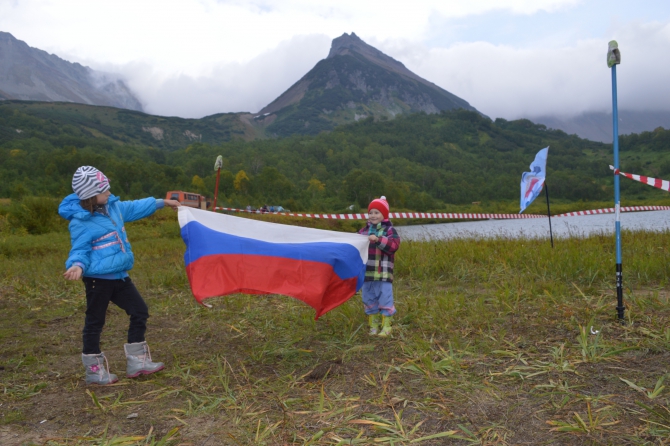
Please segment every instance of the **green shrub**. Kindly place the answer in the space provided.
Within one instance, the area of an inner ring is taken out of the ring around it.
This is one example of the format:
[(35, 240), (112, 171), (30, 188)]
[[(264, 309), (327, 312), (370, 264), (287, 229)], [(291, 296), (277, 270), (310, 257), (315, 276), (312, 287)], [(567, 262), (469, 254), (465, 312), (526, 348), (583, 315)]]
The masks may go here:
[(31, 197), (27, 196), (18, 201), (12, 201), (8, 215), (8, 220), (10, 228), (15, 231), (20, 231), (22, 227), (29, 234), (41, 234), (63, 230), (67, 227), (65, 220), (61, 219), (57, 212), (58, 208), (58, 202), (52, 198), (36, 197)]
[(2, 214), (0, 214), (0, 234), (4, 232), (8, 232), (10, 228), (7, 216)]

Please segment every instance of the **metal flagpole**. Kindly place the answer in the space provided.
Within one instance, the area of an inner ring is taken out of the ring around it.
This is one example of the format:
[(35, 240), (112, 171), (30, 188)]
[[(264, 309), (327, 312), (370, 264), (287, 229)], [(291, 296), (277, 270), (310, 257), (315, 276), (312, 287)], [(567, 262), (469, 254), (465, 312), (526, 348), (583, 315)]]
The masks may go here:
[(550, 235), (551, 245), (554, 249), (553, 236), (551, 222), (550, 206), (549, 201), (548, 187), (546, 181), (546, 179), (544, 185), (547, 204), (548, 215), (549, 223)]
[(216, 211), (218, 195), (219, 187), (219, 182), (220, 172), (223, 163), (221, 154), (219, 155), (216, 160), (215, 165), (215, 170), (217, 171), (216, 182), (214, 198), (214, 201), (212, 209), (214, 211)]
[(619, 157), (618, 124), (617, 88), (616, 75), (616, 65), (621, 63), (621, 56), (619, 51), (617, 41), (611, 40), (608, 45), (607, 64), (611, 69), (612, 85), (613, 125), (614, 178), (615, 223), (616, 243), (616, 281), (617, 303), (617, 314), (620, 322), (624, 322), (623, 288), (622, 267), (620, 222), (620, 196)]

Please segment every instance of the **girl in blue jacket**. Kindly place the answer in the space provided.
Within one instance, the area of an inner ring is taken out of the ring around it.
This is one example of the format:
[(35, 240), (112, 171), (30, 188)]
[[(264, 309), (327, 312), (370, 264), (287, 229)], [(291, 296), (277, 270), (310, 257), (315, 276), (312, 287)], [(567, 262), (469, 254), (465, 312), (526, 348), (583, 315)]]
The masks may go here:
[(179, 201), (148, 198), (132, 201), (122, 201), (110, 193), (110, 185), (106, 175), (90, 165), (77, 168), (72, 180), (73, 193), (65, 198), (59, 206), (59, 215), (70, 221), (69, 227), (72, 247), (67, 260), (64, 276), (67, 280), (83, 280), (86, 292), (86, 314), (83, 335), (82, 361), (86, 369), (86, 382), (104, 385), (116, 382), (119, 378), (110, 372), (104, 354), (100, 349), (100, 337), (105, 321), (106, 311), (110, 301), (125, 311), (130, 317), (127, 342), (123, 347), (127, 358), (127, 377), (133, 378), (143, 374), (150, 374), (163, 369), (164, 363), (152, 362), (149, 348), (145, 340), (146, 322), (149, 316), (148, 307), (135, 287), (128, 274), (134, 263), (134, 258), (123, 222), (131, 222), (148, 216), (167, 205), (177, 210)]

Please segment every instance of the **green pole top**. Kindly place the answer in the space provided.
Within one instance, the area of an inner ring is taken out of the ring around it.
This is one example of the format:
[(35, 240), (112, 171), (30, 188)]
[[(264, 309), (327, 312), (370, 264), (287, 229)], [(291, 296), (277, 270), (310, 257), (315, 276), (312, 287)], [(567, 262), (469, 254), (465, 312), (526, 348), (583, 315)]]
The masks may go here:
[(618, 48), (618, 44), (614, 39), (608, 43), (607, 64), (610, 69), (616, 64), (621, 64), (621, 57), (620, 52)]

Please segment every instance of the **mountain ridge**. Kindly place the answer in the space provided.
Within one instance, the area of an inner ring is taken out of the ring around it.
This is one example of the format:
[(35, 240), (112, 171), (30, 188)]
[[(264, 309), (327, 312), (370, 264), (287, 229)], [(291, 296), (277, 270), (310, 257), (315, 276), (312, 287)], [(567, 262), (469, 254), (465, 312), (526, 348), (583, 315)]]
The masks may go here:
[[(611, 112), (586, 112), (570, 117), (552, 116), (548, 115), (529, 118), (533, 122), (544, 125), (550, 128), (561, 130), (569, 134), (576, 134), (582, 138), (611, 144), (613, 140), (613, 118)], [(618, 110), (618, 116), (619, 120), (618, 125), (619, 135), (638, 134), (647, 131), (652, 131), (659, 127), (670, 130), (670, 111), (646, 111)]]
[[(328, 55), (273, 101), (255, 114), (245, 112), (227, 113), (226, 124), (217, 134), (240, 135), (245, 139), (288, 136), (292, 134), (314, 134), (370, 117), (376, 120), (392, 119), (399, 114), (422, 112), (431, 114), (445, 110), (464, 109), (479, 112), (467, 102), (412, 72), (405, 65), (365, 42), (353, 32), (333, 39)], [(11, 100), (76, 103), (138, 111), (143, 112), (142, 105), (125, 83), (116, 75), (99, 72), (78, 63), (72, 63), (39, 49), (30, 47), (10, 34), (0, 31), (0, 101)], [(531, 121), (594, 141), (612, 143), (612, 114), (604, 112), (586, 112), (572, 117), (553, 115), (529, 117)], [(619, 135), (651, 131), (659, 127), (670, 128), (670, 111), (641, 111), (619, 110)], [(239, 123), (232, 123), (232, 115), (236, 115)], [(181, 134), (175, 141), (183, 139)]]
[(333, 40), (331, 46), (327, 59), (341, 55), (347, 55), (351, 51), (355, 51), (365, 56), (372, 62), (377, 64), (381, 67), (418, 81), (430, 87), (439, 88), (437, 85), (420, 77), (405, 67), (405, 65), (364, 42), (352, 31), (351, 36), (345, 33), (341, 36)]
[(0, 31), (0, 99), (9, 100), (13, 99), (55, 102), (70, 102), (103, 106), (109, 106), (139, 111), (143, 111), (142, 105), (121, 78), (116, 75), (97, 71), (77, 63), (69, 62), (57, 56), (36, 48), (30, 47), (27, 43), (15, 38), (12, 34)]
[(262, 109), (254, 118), (259, 125), (267, 126), (267, 131), (277, 136), (285, 136), (296, 133), (313, 134), (364, 118), (389, 119), (399, 114), (416, 112), (435, 113), (445, 110), (463, 109), (479, 112), (466, 101), (411, 72), (403, 64), (364, 42), (355, 33), (345, 34), (333, 40), (328, 56), (320, 61), (306, 74), (272, 102)]

